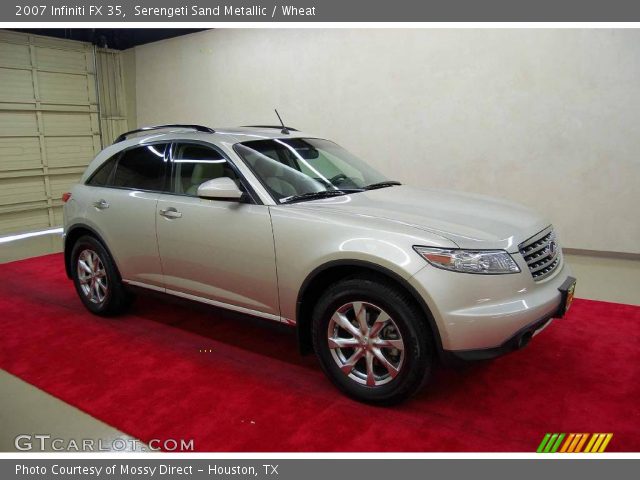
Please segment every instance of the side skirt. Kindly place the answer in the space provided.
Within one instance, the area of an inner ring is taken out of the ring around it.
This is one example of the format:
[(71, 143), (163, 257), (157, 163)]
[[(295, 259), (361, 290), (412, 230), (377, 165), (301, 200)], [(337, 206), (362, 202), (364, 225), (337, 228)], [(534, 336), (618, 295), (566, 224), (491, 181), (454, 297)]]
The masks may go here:
[(164, 293), (189, 300), (214, 306), (220, 308), (253, 316), (267, 319), (273, 321), (290, 325), (295, 325), (294, 321), (280, 316), (230, 304), (194, 295), (168, 289), (135, 281), (123, 279), (123, 283), (132, 286)]

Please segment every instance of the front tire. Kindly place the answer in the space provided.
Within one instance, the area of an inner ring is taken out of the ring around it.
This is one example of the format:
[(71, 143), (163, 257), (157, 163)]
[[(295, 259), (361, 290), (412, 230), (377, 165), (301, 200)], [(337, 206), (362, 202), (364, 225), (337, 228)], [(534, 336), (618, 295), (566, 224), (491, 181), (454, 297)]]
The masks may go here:
[(76, 290), (85, 307), (94, 314), (104, 316), (111, 316), (123, 312), (129, 304), (129, 297), (122, 283), (114, 261), (102, 243), (92, 236), (84, 236), (79, 238), (73, 247), (71, 255), (71, 271)]
[(352, 398), (368, 403), (386, 405), (399, 403), (417, 392), (426, 382), (430, 376), (433, 364), (433, 340), (423, 314), (411, 296), (386, 279), (370, 276), (358, 276), (343, 280), (329, 288), (322, 296), (314, 308), (312, 321), (314, 348), (324, 371), (337, 387)]

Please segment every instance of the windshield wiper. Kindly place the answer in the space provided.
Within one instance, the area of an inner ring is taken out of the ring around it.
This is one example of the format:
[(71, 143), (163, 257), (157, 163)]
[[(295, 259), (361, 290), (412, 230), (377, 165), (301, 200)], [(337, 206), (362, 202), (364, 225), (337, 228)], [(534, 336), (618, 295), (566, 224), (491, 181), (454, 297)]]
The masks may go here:
[(301, 194), (289, 196), (281, 199), (279, 203), (291, 203), (308, 200), (327, 198), (335, 196), (339, 196), (362, 191), (361, 189), (351, 189), (349, 190), (330, 190), (315, 192), (309, 192)]
[(363, 188), (365, 190), (372, 190), (382, 188), (384, 188), (397, 185), (401, 185), (401, 183), (397, 181), (390, 180), (388, 181), (384, 181), (368, 185)]

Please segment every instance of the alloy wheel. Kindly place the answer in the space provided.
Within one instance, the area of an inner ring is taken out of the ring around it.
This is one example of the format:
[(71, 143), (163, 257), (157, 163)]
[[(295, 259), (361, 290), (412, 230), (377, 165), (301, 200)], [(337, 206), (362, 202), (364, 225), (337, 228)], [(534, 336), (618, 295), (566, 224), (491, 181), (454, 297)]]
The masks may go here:
[(106, 298), (108, 291), (108, 280), (105, 268), (100, 258), (96, 252), (89, 249), (85, 249), (79, 254), (77, 262), (77, 274), (81, 290), (87, 299), (93, 303), (98, 304), (102, 303)]
[(343, 373), (356, 382), (369, 387), (375, 387), (383, 385), (395, 379), (402, 369), (404, 362), (404, 343), (399, 328), (391, 317), (382, 308), (367, 302), (350, 302), (338, 308), (332, 316), (329, 323), (327, 339), (332, 358)]

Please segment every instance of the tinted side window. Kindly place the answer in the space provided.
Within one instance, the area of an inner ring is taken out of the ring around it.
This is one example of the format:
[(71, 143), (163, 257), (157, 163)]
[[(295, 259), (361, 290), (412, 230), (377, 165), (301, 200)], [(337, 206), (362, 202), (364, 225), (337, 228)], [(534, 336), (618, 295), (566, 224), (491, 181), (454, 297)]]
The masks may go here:
[(240, 188), (240, 183), (239, 179), (235, 172), (224, 157), (220, 153), (213, 149), (202, 145), (194, 144), (181, 144), (177, 146), (174, 157), (174, 172), (172, 182), (172, 190), (174, 193), (195, 196), (199, 185), (206, 181), (217, 178), (224, 177), (228, 177), (234, 180)]
[(116, 187), (132, 188), (144, 190), (159, 191), (164, 190), (164, 177), (166, 165), (164, 158), (164, 154), (168, 144), (155, 144), (132, 148), (124, 152), (118, 161), (112, 183)]
[(108, 184), (115, 165), (119, 154), (118, 154), (105, 161), (103, 165), (98, 168), (87, 182), (87, 185), (98, 186), (107, 186)]

